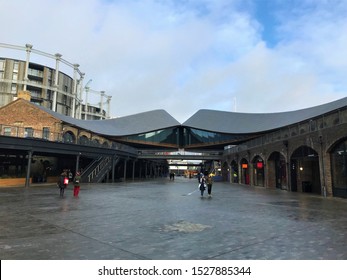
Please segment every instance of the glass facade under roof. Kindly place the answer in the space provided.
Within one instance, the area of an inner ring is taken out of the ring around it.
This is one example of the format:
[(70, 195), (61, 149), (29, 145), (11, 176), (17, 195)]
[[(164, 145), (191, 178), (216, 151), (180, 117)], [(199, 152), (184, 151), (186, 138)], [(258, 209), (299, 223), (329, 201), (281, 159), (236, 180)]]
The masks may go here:
[(185, 131), (186, 141), (185, 141), (188, 145), (195, 144), (205, 143), (216, 142), (223, 142), (231, 139), (230, 135), (224, 135), (219, 133), (211, 132), (195, 129), (190, 128), (186, 128)]
[(221, 145), (225, 144), (232, 143), (238, 140), (243, 139), (243, 136), (235, 136), (237, 135), (219, 133), (201, 130), (185, 127), (176, 127), (174, 128), (166, 129), (144, 133), (143, 134), (133, 135), (121, 138), (120, 140), (127, 142), (136, 143), (144, 145), (156, 145), (165, 147), (178, 147), (183, 148), (196, 147), (209, 145)]
[(240, 139), (244, 138), (241, 136), (237, 136), (230, 134), (226, 134), (220, 133), (201, 130), (196, 129), (192, 128), (184, 128), (184, 146), (188, 147), (191, 146), (202, 144), (207, 145), (209, 144), (214, 145), (220, 143), (220, 144), (225, 143), (231, 143), (239, 139)]
[(178, 128), (173, 128), (169, 129), (166, 129), (155, 131), (145, 133), (136, 135), (129, 136), (122, 138), (122, 140), (128, 142), (146, 144), (151, 145), (156, 144), (154, 145), (171, 146), (178, 146), (179, 140), (178, 136), (179, 138)]

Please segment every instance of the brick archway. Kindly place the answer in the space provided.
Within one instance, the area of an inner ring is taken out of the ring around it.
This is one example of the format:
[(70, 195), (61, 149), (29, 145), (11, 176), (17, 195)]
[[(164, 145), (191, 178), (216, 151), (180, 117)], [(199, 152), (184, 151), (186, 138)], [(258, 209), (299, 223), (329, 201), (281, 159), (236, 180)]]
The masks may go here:
[(76, 138), (75, 134), (71, 131), (66, 131), (63, 135), (63, 142), (66, 143), (76, 143)]
[(319, 156), (317, 152), (310, 147), (304, 145), (299, 147), (292, 153), (291, 158), (291, 186), (293, 191), (306, 192), (312, 193), (321, 194), (321, 185), (319, 163)]
[(287, 164), (285, 158), (283, 154), (277, 151), (273, 151), (270, 155), (267, 161), (268, 183), (268, 187), (270, 188), (287, 189), (288, 180), (287, 179)]
[(253, 180), (252, 184), (255, 186), (259, 186), (264, 187), (265, 185), (265, 171), (264, 173), (265, 168), (264, 159), (259, 155), (257, 155), (253, 158), (252, 163), (253, 177), (252, 182)]

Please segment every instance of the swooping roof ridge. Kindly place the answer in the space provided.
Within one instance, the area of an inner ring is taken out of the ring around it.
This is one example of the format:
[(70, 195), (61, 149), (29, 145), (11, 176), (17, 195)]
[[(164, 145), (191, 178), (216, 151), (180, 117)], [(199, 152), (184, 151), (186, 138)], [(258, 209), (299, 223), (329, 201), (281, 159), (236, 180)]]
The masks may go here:
[(122, 117), (103, 120), (82, 120), (73, 118), (53, 111), (44, 107), (36, 105), (36, 106), (62, 121), (78, 127), (84, 129), (103, 135), (118, 137), (144, 133), (163, 129), (171, 127), (180, 126), (181, 124), (168, 113), (164, 110), (160, 109), (140, 113)]
[(231, 112), (202, 109), (197, 112), (191, 117), (183, 123), (183, 126), (209, 131), (233, 134), (244, 134), (264, 132), (276, 129), (311, 119), (346, 106), (347, 106), (347, 98), (343, 98), (329, 103), (308, 108), (293, 111), (273, 113), (247, 113)]
[(207, 109), (202, 109), (197, 112), (182, 124), (180, 123), (168, 113), (164, 110), (160, 109), (140, 113), (122, 117), (104, 120), (82, 120), (63, 115), (46, 108), (38, 105), (34, 105), (50, 114), (58, 119), (70, 124), (99, 134), (117, 137), (140, 134), (172, 127), (183, 126), (209, 131), (232, 134), (248, 134), (266, 132), (314, 118), (327, 113), (347, 106), (347, 97), (328, 103), (308, 108), (292, 111), (272, 113), (247, 113), (220, 111)]

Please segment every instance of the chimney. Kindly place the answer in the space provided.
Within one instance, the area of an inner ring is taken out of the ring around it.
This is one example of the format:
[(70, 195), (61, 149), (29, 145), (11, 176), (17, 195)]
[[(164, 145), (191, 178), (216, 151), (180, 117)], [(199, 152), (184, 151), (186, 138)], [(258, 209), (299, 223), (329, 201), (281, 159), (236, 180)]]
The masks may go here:
[(17, 95), (17, 98), (20, 98), (26, 100), (30, 102), (31, 99), (31, 95), (29, 91), (19, 91)]

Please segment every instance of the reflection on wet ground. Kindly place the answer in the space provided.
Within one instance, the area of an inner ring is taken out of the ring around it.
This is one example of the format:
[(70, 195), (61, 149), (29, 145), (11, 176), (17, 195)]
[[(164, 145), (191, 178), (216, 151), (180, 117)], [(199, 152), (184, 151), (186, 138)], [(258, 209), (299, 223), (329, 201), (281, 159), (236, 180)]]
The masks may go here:
[(178, 178), (174, 181), (164, 179), (142, 182), (90, 185), (82, 185), (79, 199), (72, 196), (72, 187), (68, 188), (64, 198), (60, 198), (58, 189), (54, 186), (33, 186), (29, 188), (0, 188), (0, 259), (7, 259), (181, 259), (299, 259), (328, 260), (347, 259), (347, 199), (325, 198), (313, 195), (222, 183), (214, 183), (212, 198), (200, 198), (195, 179)]

